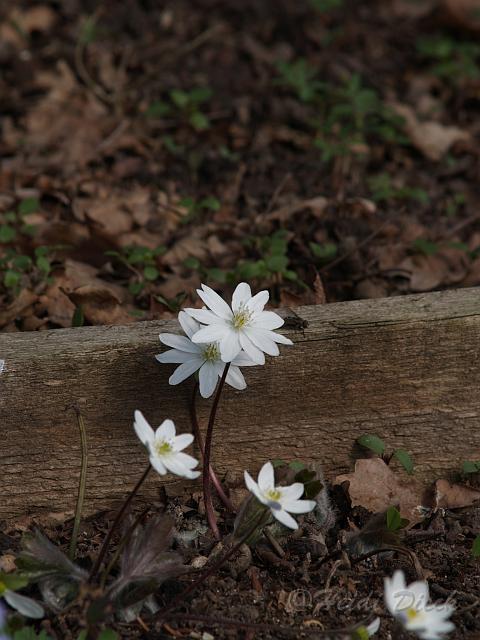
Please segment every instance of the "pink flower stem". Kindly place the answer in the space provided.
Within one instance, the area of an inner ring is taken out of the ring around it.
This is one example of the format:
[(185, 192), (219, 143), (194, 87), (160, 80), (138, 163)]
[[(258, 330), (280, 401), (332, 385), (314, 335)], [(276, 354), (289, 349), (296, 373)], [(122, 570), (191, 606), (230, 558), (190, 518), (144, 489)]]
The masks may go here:
[[(201, 454), (203, 460), (204, 457), (204, 447), (197, 416), (196, 407), (196, 400), (198, 389), (198, 381), (194, 387), (190, 408), (190, 413), (193, 432)], [(236, 511), (234, 506), (224, 490), (221, 483), (211, 465), (209, 467), (210, 479), (220, 499), (226, 508), (233, 513)]]

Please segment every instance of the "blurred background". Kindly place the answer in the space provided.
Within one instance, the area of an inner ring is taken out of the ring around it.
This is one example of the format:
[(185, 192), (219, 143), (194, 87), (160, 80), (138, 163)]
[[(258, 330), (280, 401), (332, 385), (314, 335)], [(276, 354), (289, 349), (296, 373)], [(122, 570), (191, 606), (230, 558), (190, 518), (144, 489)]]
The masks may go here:
[(202, 281), (228, 295), (237, 281), (248, 280), (254, 289), (269, 288), (273, 304), (289, 307), (362, 298), (375, 298), (480, 284), (479, 136), (480, 132), (480, 0), (171, 0), (39, 1), (3, 0), (0, 17), (0, 330), (11, 331), (131, 322), (174, 316)]

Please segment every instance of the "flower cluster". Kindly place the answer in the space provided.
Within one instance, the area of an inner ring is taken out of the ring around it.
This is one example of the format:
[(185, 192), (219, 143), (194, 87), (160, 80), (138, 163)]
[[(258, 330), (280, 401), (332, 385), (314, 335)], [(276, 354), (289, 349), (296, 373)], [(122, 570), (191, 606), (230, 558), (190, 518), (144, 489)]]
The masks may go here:
[(253, 296), (250, 287), (247, 283), (239, 283), (233, 294), (230, 306), (212, 289), (204, 284), (197, 292), (200, 298), (207, 306), (201, 309), (189, 308), (179, 313), (178, 320), (186, 336), (166, 333), (160, 334), (160, 341), (171, 349), (156, 356), (158, 362), (180, 364), (169, 379), (169, 384), (176, 385), (198, 371), (200, 394), (206, 399), (214, 393), (218, 380), (223, 375), (226, 364), (230, 364), (225, 382), (235, 388), (241, 390), (247, 387), (240, 367), (265, 364), (265, 353), (272, 356), (279, 355), (278, 343), (292, 345), (291, 340), (273, 330), (283, 326), (284, 321), (277, 313), (263, 310), (269, 298), (268, 290), (262, 291)]

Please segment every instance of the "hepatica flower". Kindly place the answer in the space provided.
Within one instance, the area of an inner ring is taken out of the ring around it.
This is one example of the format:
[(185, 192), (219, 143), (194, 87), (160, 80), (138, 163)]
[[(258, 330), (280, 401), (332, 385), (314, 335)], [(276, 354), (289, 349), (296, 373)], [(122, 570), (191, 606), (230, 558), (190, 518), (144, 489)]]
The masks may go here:
[(134, 428), (137, 435), (148, 451), (150, 463), (159, 474), (164, 475), (169, 471), (174, 474), (185, 478), (196, 479), (201, 473), (193, 470), (198, 464), (198, 460), (182, 451), (193, 442), (193, 434), (182, 434), (177, 436), (175, 426), (172, 420), (166, 420), (154, 431), (141, 412), (137, 410), (135, 414)]
[(269, 298), (269, 293), (265, 290), (252, 296), (250, 286), (246, 283), (240, 283), (236, 288), (232, 297), (231, 307), (213, 290), (207, 286), (202, 284), (202, 288), (196, 291), (208, 309), (186, 309), (187, 313), (204, 326), (192, 336), (192, 341), (197, 344), (215, 342), (219, 344), (221, 359), (225, 362), (232, 362), (243, 349), (256, 364), (265, 364), (265, 353), (274, 356), (280, 355), (277, 343), (290, 345), (294, 344), (287, 338), (273, 331), (284, 324), (283, 319), (276, 313), (263, 310)]
[[(155, 357), (160, 363), (175, 363), (179, 365), (169, 379), (170, 385), (176, 385), (198, 371), (200, 394), (206, 399), (214, 393), (218, 380), (222, 375), (226, 364), (221, 360), (219, 344), (215, 342), (198, 344), (192, 341), (192, 337), (200, 330), (201, 325), (182, 310), (178, 317), (181, 326), (187, 336), (180, 336), (175, 334), (163, 333), (159, 336), (162, 343), (173, 348)], [(244, 352), (240, 352), (233, 360), (226, 377), (226, 383), (239, 390), (246, 389), (246, 382), (239, 368), (241, 366), (251, 366), (256, 365)]]
[(429, 591), (428, 584), (424, 581), (416, 581), (407, 586), (403, 572), (399, 570), (394, 573), (393, 578), (385, 578), (385, 586), (384, 595), (386, 605), (389, 611), (403, 626), (408, 631), (413, 631), (424, 640), (439, 640), (454, 629), (454, 625), (449, 619), (455, 608), (450, 604), (446, 603), (440, 604), (428, 604), (429, 598)]
[(273, 516), (280, 522), (287, 527), (293, 529), (297, 529), (298, 525), (296, 521), (289, 513), (300, 514), (312, 511), (316, 507), (316, 502), (312, 500), (303, 500), (299, 499), (304, 491), (304, 485), (298, 482), (288, 486), (275, 486), (274, 469), (272, 463), (267, 461), (263, 466), (258, 475), (258, 482), (254, 481), (246, 470), (244, 474), (246, 486), (254, 495), (258, 500), (269, 508)]

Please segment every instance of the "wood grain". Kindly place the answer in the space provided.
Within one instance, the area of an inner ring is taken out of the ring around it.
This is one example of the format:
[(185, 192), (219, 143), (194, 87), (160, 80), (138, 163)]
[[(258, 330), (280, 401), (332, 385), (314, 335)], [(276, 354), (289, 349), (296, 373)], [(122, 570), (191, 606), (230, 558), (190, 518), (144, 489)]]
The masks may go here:
[[(420, 477), (431, 478), (444, 475), (467, 459), (480, 459), (480, 289), (468, 289), (430, 294), (298, 308), (296, 312), (310, 324), (304, 331), (284, 330), (296, 345), (282, 348), (280, 357), (268, 359), (266, 366), (244, 370), (249, 388), (241, 393), (228, 388), (221, 403), (215, 439), (214, 462), (218, 472), (256, 470), (267, 458), (321, 460), (328, 478), (351, 468), (353, 440), (364, 432), (376, 432), (392, 447), (404, 447), (413, 454)], [(171, 416), (180, 431), (190, 430), (187, 404), (193, 387), (191, 379), (176, 388), (167, 385), (172, 366), (158, 364), (153, 356), (160, 351), (159, 331), (179, 331), (176, 322), (148, 322), (119, 327), (93, 327), (18, 334), (0, 334), (0, 356), (6, 363), (0, 378), (0, 425), (1, 433), (0, 518), (11, 518), (23, 514), (73, 510), (80, 467), (80, 445), (72, 403), (81, 405), (90, 440), (86, 511), (112, 507), (133, 485), (144, 469), (145, 454), (132, 430), (133, 409), (140, 408), (154, 425)], [(143, 496), (156, 497), (162, 478), (151, 477)], [(205, 422), (210, 401), (200, 401), (200, 418)], [(169, 486), (178, 491), (179, 483), (167, 477)]]

